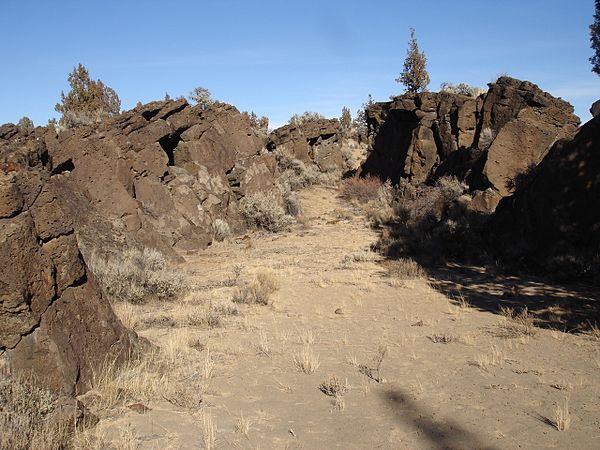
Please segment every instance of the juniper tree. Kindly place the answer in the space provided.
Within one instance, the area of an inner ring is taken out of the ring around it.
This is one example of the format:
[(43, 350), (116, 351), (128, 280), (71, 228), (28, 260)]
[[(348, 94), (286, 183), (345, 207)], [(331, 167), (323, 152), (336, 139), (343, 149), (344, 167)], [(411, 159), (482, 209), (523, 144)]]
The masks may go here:
[(404, 84), (408, 92), (420, 92), (425, 90), (430, 81), (430, 79), (426, 69), (426, 58), (424, 53), (419, 51), (414, 28), (410, 28), (411, 37), (409, 42), (409, 46), (404, 64), (404, 70), (395, 81)]
[(89, 124), (119, 113), (121, 102), (115, 91), (99, 80), (95, 81), (90, 78), (88, 70), (81, 63), (69, 74), (68, 79), (71, 89), (66, 95), (61, 91), (61, 102), (55, 105), (55, 110), (62, 114), (60, 124), (69, 128), (83, 124)]
[(592, 65), (592, 71), (599, 75), (600, 75), (600, 0), (595, 0), (595, 8), (594, 21), (592, 25), (590, 25), (590, 35), (591, 47), (594, 51), (594, 55), (589, 59)]
[(197, 87), (189, 94), (188, 98), (193, 101), (204, 110), (205, 110), (215, 103), (215, 101), (212, 96), (209, 90), (203, 87)]
[(340, 119), (340, 123), (342, 130), (347, 131), (348, 129), (349, 131), (352, 126), (352, 118), (351, 113), (349, 108), (345, 107), (343, 107)]

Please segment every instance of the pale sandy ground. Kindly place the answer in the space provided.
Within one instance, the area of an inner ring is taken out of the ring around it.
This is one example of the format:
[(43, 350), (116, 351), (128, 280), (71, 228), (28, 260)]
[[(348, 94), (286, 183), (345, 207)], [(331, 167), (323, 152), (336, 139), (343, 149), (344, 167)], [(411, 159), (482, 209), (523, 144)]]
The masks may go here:
[[(600, 449), (600, 346), (592, 337), (536, 328), (534, 336), (505, 334), (507, 321), (502, 315), (476, 307), (464, 308), (431, 287), (427, 280), (401, 281), (388, 276), (379, 256), (367, 253), (377, 238), (361, 211), (338, 199), (334, 188), (311, 188), (300, 193), (308, 223), (290, 232), (274, 235), (257, 234), (218, 244), (201, 253), (186, 256), (183, 267), (200, 287), (195, 298), (228, 303), (235, 287), (219, 286), (240, 265), (242, 280), (262, 269), (271, 269), (282, 285), (271, 306), (240, 306), (240, 316), (225, 319), (225, 327), (215, 328), (169, 326), (168, 317), (178, 315), (176, 304), (138, 306), (138, 332), (163, 348), (177, 332), (185, 337), (176, 340), (182, 347), (196, 341), (196, 348), (179, 349), (164, 369), (174, 373), (182, 389), (142, 401), (150, 410), (140, 414), (124, 406), (103, 412), (97, 430), (110, 440), (129, 435), (128, 448), (155, 449), (237, 448), (242, 449), (528, 449), (543, 448)], [(349, 388), (336, 407), (333, 398), (323, 394), (318, 387), (331, 374), (347, 381)], [(293, 361), (308, 341), (320, 364), (315, 373), (303, 374)], [(555, 411), (568, 400), (571, 424), (563, 433), (554, 427)], [(360, 372), (359, 365), (374, 368), (378, 348), (387, 348), (380, 370), (381, 383)], [(214, 367), (209, 377), (198, 383), (208, 348)], [(205, 436), (210, 418), (216, 431), (214, 444)], [(542, 296), (549, 286), (535, 285), (536, 293)], [(448, 338), (452, 343), (434, 342), (435, 336)]]

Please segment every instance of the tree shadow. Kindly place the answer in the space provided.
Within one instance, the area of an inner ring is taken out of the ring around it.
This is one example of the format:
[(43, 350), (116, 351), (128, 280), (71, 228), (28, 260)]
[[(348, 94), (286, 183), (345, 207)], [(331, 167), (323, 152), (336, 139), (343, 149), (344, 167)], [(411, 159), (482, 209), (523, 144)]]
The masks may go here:
[(394, 388), (381, 393), (381, 397), (387, 405), (391, 407), (395, 414), (398, 421), (409, 425), (417, 429), (424, 438), (428, 440), (432, 448), (443, 450), (474, 449), (480, 449), (493, 450), (498, 447), (485, 443), (481, 437), (466, 429), (457, 422), (450, 419), (432, 419), (432, 413), (418, 405), (413, 401), (400, 388)]
[(576, 284), (557, 284), (539, 277), (529, 275), (517, 276), (505, 275), (484, 267), (453, 264), (445, 267), (427, 268), (431, 286), (451, 299), (465, 298), (472, 306), (484, 311), (500, 313), (502, 308), (511, 308), (517, 311), (527, 308), (534, 316), (537, 326), (565, 331), (581, 331), (589, 329), (591, 325), (600, 324), (600, 293), (597, 286), (580, 283)]

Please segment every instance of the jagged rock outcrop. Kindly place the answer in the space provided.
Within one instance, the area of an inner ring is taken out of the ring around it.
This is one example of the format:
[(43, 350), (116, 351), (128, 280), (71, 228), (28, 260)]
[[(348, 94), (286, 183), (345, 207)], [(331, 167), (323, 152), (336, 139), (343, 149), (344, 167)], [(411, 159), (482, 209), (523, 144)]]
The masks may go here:
[(424, 181), (434, 172), (437, 167), (453, 153), (472, 147), (475, 138), (476, 128), (483, 101), (466, 96), (442, 92), (438, 93), (409, 94), (394, 98), (392, 102), (376, 103), (366, 111), (367, 121), (372, 139), (370, 153), (363, 167), (363, 171), (397, 182), (401, 177), (416, 183)]
[(52, 173), (52, 164), (40, 130), (26, 136), (13, 126), (2, 126), (0, 131), (0, 269), (2, 276), (0, 283), (0, 356), (6, 359), (11, 369), (21, 372), (32, 372), (46, 385), (70, 395), (83, 392), (88, 388), (93, 368), (97, 369), (108, 358), (120, 361), (133, 352), (138, 340), (134, 333), (125, 329), (101, 294), (86, 266), (80, 252), (71, 217), (60, 205), (59, 197), (64, 193), (64, 176)]
[(506, 77), (502, 77), (490, 85), (489, 91), (476, 99), (462, 95), (443, 92), (437, 93), (406, 94), (386, 103), (377, 103), (369, 108), (366, 115), (372, 138), (370, 153), (361, 170), (396, 182), (401, 178), (417, 183), (447, 175), (454, 175), (467, 180), (482, 212), (492, 212), (499, 200), (513, 192), (517, 179), (525, 172), (539, 163), (558, 139), (573, 137), (579, 123), (571, 105), (542, 91), (535, 84)]
[(269, 135), (266, 146), (269, 151), (280, 150), (306, 163), (315, 163), (320, 170), (325, 172), (337, 169), (341, 170), (344, 166), (344, 159), (342, 155), (342, 141), (339, 121), (335, 119), (320, 119), (307, 121), (301, 124), (289, 124), (275, 130)]
[(174, 257), (173, 247), (190, 251), (204, 248), (211, 243), (211, 223), (217, 218), (226, 219), (235, 230), (244, 227), (237, 210), (237, 199), (248, 194), (274, 188), (275, 162), (273, 155), (261, 154), (262, 141), (254, 132), (248, 120), (232, 106), (218, 103), (207, 109), (191, 106), (184, 100), (151, 103), (137, 107), (93, 128), (84, 128), (44, 136), (55, 172), (68, 174), (66, 182), (75, 194), (62, 202), (75, 218), (75, 227), (87, 249), (113, 248), (124, 243), (155, 248)]
[(487, 238), (495, 253), (503, 256), (505, 260), (513, 263), (522, 262), (549, 270), (560, 268), (565, 272), (582, 272), (600, 278), (600, 267), (598, 258), (600, 248), (600, 115), (581, 126), (574, 139), (558, 141), (539, 165), (521, 181), (515, 193), (501, 201), (489, 224)]

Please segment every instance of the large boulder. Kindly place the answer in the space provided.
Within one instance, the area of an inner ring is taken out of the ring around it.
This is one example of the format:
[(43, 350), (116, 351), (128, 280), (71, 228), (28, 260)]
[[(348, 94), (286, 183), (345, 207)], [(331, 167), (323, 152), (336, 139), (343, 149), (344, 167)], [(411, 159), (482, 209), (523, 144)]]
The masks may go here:
[(489, 130), (493, 139), (488, 149), (482, 171), (484, 183), (496, 190), (503, 197), (510, 195), (514, 191), (516, 179), (525, 172), (539, 163), (558, 139), (572, 137), (576, 131), (580, 120), (574, 115), (572, 106), (566, 102), (540, 90), (537, 86), (529, 82), (516, 80), (508, 77), (500, 77), (496, 83), (490, 85), (490, 89), (486, 95), (482, 113), (481, 130)]
[(594, 276), (600, 276), (600, 271), (597, 258), (600, 251), (600, 151), (600, 115), (581, 127), (574, 138), (557, 142), (539, 165), (523, 179), (512, 196), (503, 199), (493, 215), (487, 231), (488, 240), (495, 253), (503, 256), (507, 261), (516, 262), (523, 261), (547, 269), (568, 265), (580, 271), (596, 272)]
[(475, 138), (477, 121), (482, 103), (473, 97), (443, 92), (432, 93), (408, 94), (394, 98), (391, 102), (377, 103), (366, 110), (367, 123), (372, 137), (372, 142), (369, 155), (363, 167), (363, 172), (374, 174), (397, 183), (401, 177), (415, 183), (423, 182), (453, 153), (471, 147)]
[(5, 133), (0, 137), (0, 270), (3, 275), (0, 285), (0, 354), (14, 371), (32, 373), (45, 385), (69, 395), (81, 393), (88, 389), (93, 370), (99, 368), (107, 358), (120, 362), (135, 350), (137, 339), (134, 333), (125, 329), (101, 294), (86, 266), (80, 251), (71, 216), (59, 204), (64, 187), (62, 174), (52, 175), (52, 167), (47, 149), (41, 136), (37, 133), (33, 139), (25, 139), (17, 133)]
[(540, 162), (558, 139), (573, 137), (579, 123), (571, 105), (544, 92), (532, 83), (502, 76), (489, 86), (489, 92), (476, 98), (446, 92), (409, 94), (394, 98), (391, 102), (376, 103), (365, 111), (371, 136), (371, 143), (368, 157), (362, 168), (362, 173), (368, 173), (397, 182), (402, 178), (415, 184), (436, 179), (445, 175), (454, 175), (467, 181), (472, 191), (484, 201), (478, 202), (482, 212), (491, 213), (500, 198), (510, 195), (521, 177)]
[(273, 131), (268, 137), (266, 146), (269, 151), (279, 150), (305, 163), (314, 164), (322, 171), (341, 170), (344, 165), (344, 159), (342, 155), (342, 133), (338, 119), (316, 119), (314, 120), (307, 120), (299, 124), (288, 124)]

